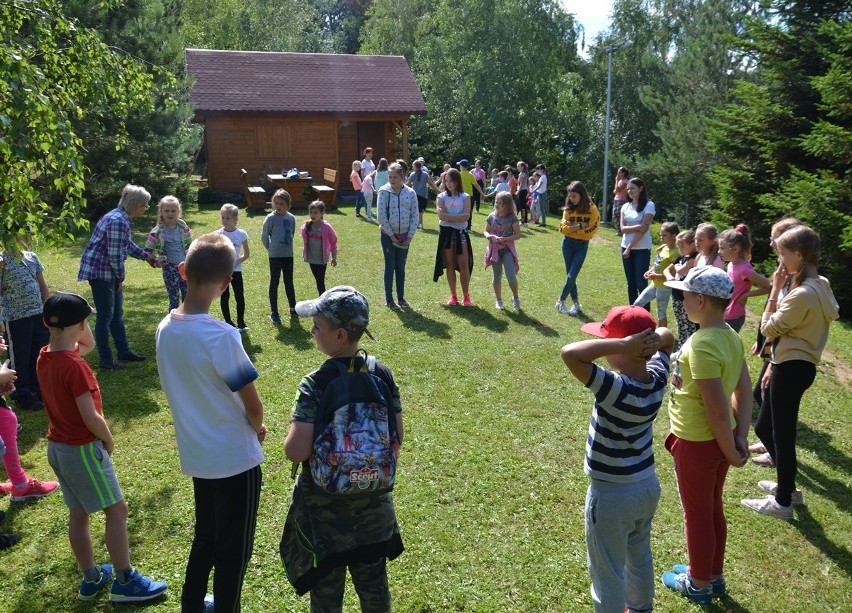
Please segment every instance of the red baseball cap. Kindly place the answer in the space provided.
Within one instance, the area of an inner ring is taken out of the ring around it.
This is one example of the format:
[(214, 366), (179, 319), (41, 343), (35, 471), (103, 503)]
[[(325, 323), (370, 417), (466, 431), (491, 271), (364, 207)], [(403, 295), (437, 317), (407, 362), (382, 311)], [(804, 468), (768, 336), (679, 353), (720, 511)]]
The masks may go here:
[(602, 338), (624, 338), (647, 330), (656, 328), (656, 322), (649, 312), (640, 306), (618, 306), (611, 308), (604, 322), (590, 322), (581, 327), (582, 332)]

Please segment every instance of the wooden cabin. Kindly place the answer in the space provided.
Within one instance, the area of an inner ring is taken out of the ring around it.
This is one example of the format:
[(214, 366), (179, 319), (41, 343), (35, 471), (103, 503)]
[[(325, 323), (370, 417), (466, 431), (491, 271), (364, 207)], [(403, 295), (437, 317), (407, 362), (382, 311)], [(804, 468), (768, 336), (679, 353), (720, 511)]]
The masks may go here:
[(338, 170), (341, 188), (348, 188), (352, 160), (361, 159), (364, 147), (373, 147), (375, 163), (382, 157), (408, 159), (408, 121), (411, 115), (426, 115), (425, 101), (403, 56), (390, 56), (231, 51), (186, 49), (186, 72), (194, 81), (190, 94), (195, 122), (204, 124), (204, 142), (208, 187), (214, 191), (241, 191), (240, 170), (247, 169), (250, 183), (271, 186), (265, 176), (294, 168), (308, 172), (321, 183), (324, 168)]

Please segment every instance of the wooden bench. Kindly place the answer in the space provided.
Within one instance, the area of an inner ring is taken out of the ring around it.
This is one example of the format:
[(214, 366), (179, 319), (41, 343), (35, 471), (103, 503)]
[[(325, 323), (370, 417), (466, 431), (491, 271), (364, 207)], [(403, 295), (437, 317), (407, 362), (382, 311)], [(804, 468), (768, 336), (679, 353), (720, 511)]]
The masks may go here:
[(244, 198), (248, 212), (258, 209), (262, 211), (266, 208), (266, 193), (264, 187), (249, 184), (248, 179), (248, 173), (245, 169), (241, 169), (241, 182)]
[(332, 209), (336, 208), (335, 202), (338, 185), (338, 171), (324, 167), (323, 172), (323, 180), (324, 184), (316, 185), (312, 185), (312, 192), (317, 199), (325, 203), (328, 209)]

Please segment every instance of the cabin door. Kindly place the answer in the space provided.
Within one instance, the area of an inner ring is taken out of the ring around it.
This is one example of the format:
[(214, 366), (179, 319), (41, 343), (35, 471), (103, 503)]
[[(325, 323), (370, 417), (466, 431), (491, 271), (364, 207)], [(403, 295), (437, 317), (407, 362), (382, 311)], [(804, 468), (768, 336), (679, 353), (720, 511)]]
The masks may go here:
[(362, 159), (363, 155), (363, 150), (367, 147), (372, 147), (374, 152), (373, 157), (373, 161), (377, 164), (379, 159), (386, 156), (387, 149), (385, 141), (385, 122), (358, 122), (358, 151), (354, 153), (356, 159)]

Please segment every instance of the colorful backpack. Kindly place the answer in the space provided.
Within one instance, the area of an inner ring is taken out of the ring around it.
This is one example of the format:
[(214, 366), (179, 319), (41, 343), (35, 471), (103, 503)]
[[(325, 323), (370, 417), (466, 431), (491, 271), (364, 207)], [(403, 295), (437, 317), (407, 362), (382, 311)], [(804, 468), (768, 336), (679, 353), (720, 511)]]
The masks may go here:
[(315, 423), (315, 439), (309, 464), (313, 480), (321, 492), (332, 495), (352, 495), (389, 492), (393, 487), (399, 450), (399, 439), (390, 389), (385, 381), (375, 374), (376, 359), (372, 356), (365, 356), (365, 368), (355, 371), (353, 358), (348, 369), (338, 361), (331, 361), (339, 370), (339, 375), (328, 384), (321, 399)]

